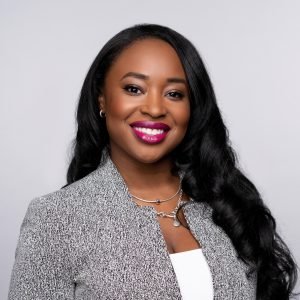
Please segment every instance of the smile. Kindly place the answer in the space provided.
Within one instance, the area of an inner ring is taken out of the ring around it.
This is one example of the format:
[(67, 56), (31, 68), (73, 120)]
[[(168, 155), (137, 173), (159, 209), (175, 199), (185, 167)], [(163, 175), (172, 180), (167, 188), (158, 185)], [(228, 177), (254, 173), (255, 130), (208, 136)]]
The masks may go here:
[(138, 121), (130, 124), (131, 127), (136, 137), (143, 142), (149, 144), (157, 144), (161, 142), (165, 139), (170, 128), (169, 126), (163, 123), (148, 121)]
[(156, 135), (161, 134), (165, 131), (164, 130), (158, 129), (154, 129), (139, 127), (134, 127), (134, 129), (145, 134), (150, 135)]

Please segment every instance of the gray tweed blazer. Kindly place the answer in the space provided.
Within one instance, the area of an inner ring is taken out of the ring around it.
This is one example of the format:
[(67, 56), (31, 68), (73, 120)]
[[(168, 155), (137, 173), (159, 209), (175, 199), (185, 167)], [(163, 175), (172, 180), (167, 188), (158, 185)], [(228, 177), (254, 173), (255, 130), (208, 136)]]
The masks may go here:
[[(147, 299), (173, 300), (182, 299), (179, 287), (159, 224), (153, 206), (140, 207), (132, 201), (125, 183), (112, 161), (108, 156), (97, 169), (82, 179), (62, 189), (41, 197), (32, 199), (22, 225), (10, 284), (9, 300), (34, 299), (44, 300), (55, 299), (132, 299), (136, 300)], [(230, 300), (255, 299), (256, 289), (256, 275), (247, 278), (248, 267), (240, 260), (230, 240), (220, 227), (216, 226), (212, 221), (210, 207), (205, 204), (192, 201), (190, 205), (184, 207), (184, 214), (192, 233), (202, 247), (213, 277), (214, 299)]]

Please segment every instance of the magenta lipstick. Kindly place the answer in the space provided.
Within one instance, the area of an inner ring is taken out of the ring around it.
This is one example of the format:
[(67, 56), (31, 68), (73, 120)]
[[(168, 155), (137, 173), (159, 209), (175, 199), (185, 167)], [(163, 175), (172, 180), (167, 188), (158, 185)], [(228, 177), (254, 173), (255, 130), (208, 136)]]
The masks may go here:
[(138, 121), (130, 124), (131, 127), (136, 137), (143, 142), (149, 144), (157, 144), (163, 141), (166, 137), (170, 128), (167, 124), (159, 122), (147, 121)]

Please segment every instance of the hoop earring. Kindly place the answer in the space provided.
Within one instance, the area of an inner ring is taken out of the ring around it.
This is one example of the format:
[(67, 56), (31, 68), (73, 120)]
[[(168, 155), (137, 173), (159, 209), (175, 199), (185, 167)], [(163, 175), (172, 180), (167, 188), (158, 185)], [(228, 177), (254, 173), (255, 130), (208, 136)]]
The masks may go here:
[(101, 118), (105, 118), (106, 115), (105, 114), (102, 109), (101, 109), (99, 113), (99, 114)]

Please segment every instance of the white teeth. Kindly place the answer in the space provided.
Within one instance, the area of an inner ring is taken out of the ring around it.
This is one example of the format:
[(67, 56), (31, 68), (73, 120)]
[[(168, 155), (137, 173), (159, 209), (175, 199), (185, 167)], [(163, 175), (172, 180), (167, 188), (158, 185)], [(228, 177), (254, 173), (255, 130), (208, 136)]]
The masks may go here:
[(154, 135), (161, 134), (165, 131), (161, 129), (154, 129), (139, 127), (134, 127), (135, 129), (136, 130), (143, 133), (150, 135)]

